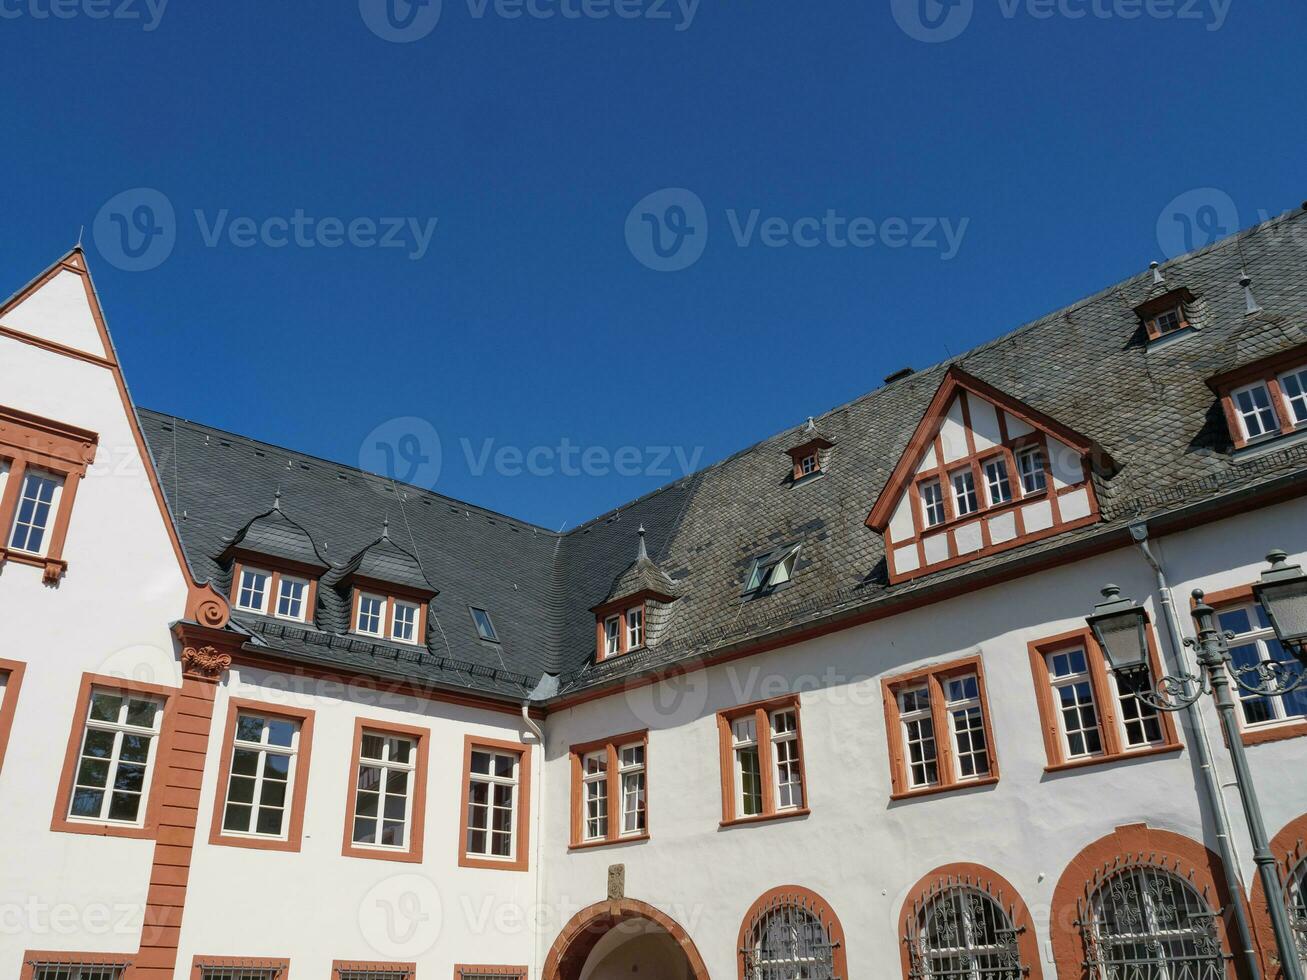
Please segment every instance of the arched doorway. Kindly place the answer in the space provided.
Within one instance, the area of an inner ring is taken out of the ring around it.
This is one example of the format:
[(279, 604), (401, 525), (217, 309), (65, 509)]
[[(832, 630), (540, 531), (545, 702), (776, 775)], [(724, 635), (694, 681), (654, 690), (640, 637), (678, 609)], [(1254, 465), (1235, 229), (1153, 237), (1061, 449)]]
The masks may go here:
[(709, 980), (708, 972), (692, 940), (674, 920), (646, 903), (626, 899), (595, 904), (577, 914), (563, 929), (548, 955), (543, 972), (543, 980), (629, 980), (635, 972), (641, 980)]

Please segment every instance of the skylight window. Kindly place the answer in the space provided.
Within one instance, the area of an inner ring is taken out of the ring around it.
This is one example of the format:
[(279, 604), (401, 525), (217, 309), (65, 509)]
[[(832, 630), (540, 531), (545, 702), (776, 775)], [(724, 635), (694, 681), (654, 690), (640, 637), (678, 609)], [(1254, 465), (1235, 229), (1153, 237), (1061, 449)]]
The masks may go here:
[(746, 593), (754, 593), (773, 589), (792, 581), (799, 547), (796, 546), (790, 549), (762, 557), (756, 560), (747, 584)]
[(489, 613), (486, 610), (474, 607), (469, 607), (473, 621), (480, 639), (495, 643), (499, 642), (496, 631)]

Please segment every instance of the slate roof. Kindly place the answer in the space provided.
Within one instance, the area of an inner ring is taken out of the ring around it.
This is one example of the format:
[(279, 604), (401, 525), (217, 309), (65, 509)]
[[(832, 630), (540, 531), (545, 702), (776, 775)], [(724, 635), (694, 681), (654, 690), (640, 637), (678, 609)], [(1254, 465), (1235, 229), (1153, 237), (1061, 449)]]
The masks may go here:
[(330, 566), (319, 553), (309, 532), (280, 511), (280, 493), (277, 494), (277, 502), (273, 509), (252, 519), (232, 540), (228, 550), (239, 549), (294, 562), (325, 571)]
[[(558, 675), (563, 696), (758, 637), (894, 601), (907, 592), (974, 575), (1085, 541), (1128, 522), (1281, 481), (1307, 478), (1307, 446), (1290, 440), (1260, 454), (1235, 456), (1220, 408), (1206, 378), (1307, 341), (1307, 215), (1299, 210), (1161, 266), (1168, 289), (1189, 288), (1195, 332), (1150, 346), (1134, 309), (1157, 291), (1150, 269), (946, 362), (883, 386), (816, 419), (816, 426), (839, 449), (822, 479), (794, 483), (784, 453), (805, 438), (806, 422), (561, 535), (430, 492), (162, 414), (141, 410), (139, 414), (196, 576), (223, 584), (223, 540), (265, 508), (278, 486), (284, 490), (283, 509), (308, 530), (337, 577), (389, 516), (393, 536), (439, 594), (432, 601), (432, 636), (420, 652), (339, 636), (346, 623), (339, 610), (325, 610), (314, 629), (296, 630), (257, 616), (238, 618), (266, 642), (293, 654), (519, 697), (545, 673)], [(863, 523), (951, 363), (1095, 441), (1118, 463), (1111, 477), (1095, 477), (1104, 523), (894, 586), (887, 585), (882, 538)], [(594, 608), (628, 571), (637, 527), (644, 525), (651, 559), (679, 594), (656, 648), (594, 664)], [(769, 596), (743, 596), (744, 581), (757, 556), (801, 544), (793, 583)], [(467, 610), (469, 604), (490, 609), (503, 645), (479, 641)], [(1246, 269), (1260, 310), (1249, 316), (1240, 276)]]
[(405, 587), (421, 593), (435, 595), (439, 590), (427, 579), (420, 562), (415, 555), (394, 543), (389, 537), (389, 522), (387, 521), (381, 536), (359, 552), (342, 570), (342, 579), (358, 576)]
[(645, 540), (646, 532), (642, 525), (637, 532), (639, 541), (636, 560), (617, 577), (604, 600), (604, 604), (635, 596), (642, 593), (651, 593), (669, 598), (675, 598), (678, 594), (678, 590), (671, 578), (649, 557)]

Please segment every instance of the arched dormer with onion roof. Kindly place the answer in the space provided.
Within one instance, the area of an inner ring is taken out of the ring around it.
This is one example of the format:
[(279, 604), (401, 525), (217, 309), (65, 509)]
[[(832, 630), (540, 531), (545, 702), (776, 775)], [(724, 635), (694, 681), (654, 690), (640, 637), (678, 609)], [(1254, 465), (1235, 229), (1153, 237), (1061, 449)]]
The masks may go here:
[(601, 661), (655, 645), (659, 635), (669, 619), (672, 605), (679, 597), (678, 589), (672, 580), (648, 554), (645, 538), (646, 530), (641, 526), (638, 532), (637, 558), (615, 580), (606, 599), (592, 609), (596, 616), (596, 660)]

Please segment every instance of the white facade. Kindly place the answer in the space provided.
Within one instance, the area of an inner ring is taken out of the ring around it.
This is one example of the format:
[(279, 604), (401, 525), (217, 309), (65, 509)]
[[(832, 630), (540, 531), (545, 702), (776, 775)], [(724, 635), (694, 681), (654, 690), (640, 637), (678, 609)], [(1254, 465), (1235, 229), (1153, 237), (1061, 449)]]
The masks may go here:
[[(740, 976), (740, 930), (756, 900), (774, 888), (795, 884), (818, 894), (841, 921), (850, 978), (901, 977), (901, 915), (911, 887), (935, 869), (960, 863), (981, 865), (1007, 879), (1030, 910), (1042, 976), (1058, 976), (1049, 913), (1060, 878), (1081, 850), (1120, 827), (1143, 824), (1217, 848), (1193, 750), (1196, 738), (1211, 741), (1247, 894), (1255, 871), (1215, 713), (1204, 703), (1205, 734), (1180, 726), (1181, 750), (1049, 773), (1028, 644), (1080, 629), (1101, 585), (1111, 580), (1149, 609), (1167, 668), (1192, 669), (1170, 642), (1153, 572), (1134, 548), (1123, 548), (885, 618), (547, 713), (542, 748), (513, 705), (490, 706), (347, 686), (336, 676), (295, 675), (238, 661), (219, 677), (208, 738), (173, 976), (188, 977), (195, 957), (285, 958), (294, 978), (331, 977), (333, 961), (414, 962), (422, 980), (449, 977), (457, 964), (522, 966), (532, 980), (549, 975), (549, 953), (572, 917), (609, 897), (611, 866), (624, 865), (623, 897), (653, 906), (682, 929), (714, 980)], [(55, 587), (43, 583), (41, 568), (8, 560), (0, 571), (0, 620), (11, 627), (0, 657), (26, 664), (0, 774), (0, 834), (8, 844), (0, 887), (0, 977), (20, 977), (28, 951), (136, 955), (141, 945), (157, 842), (51, 827), (82, 675), (116, 676), (182, 690), (181, 648), (170, 625), (188, 616), (197, 588), (180, 562), (83, 280), (74, 264), (0, 318), (0, 401), (5, 407), (98, 433), (96, 462), (79, 489), (64, 552), (69, 568)], [(999, 772), (996, 783), (894, 800), (883, 679), (970, 656), (981, 659)], [(315, 712), (300, 849), (287, 852), (211, 843), (228, 703), (234, 697)], [(423, 861), (403, 863), (342, 855), (355, 723), (358, 718), (430, 730)], [(799, 694), (807, 815), (723, 827), (718, 713), (744, 704)], [(1189, 590), (1221, 591), (1255, 582), (1272, 547), (1288, 547), (1293, 561), (1307, 560), (1307, 510), (1294, 499), (1176, 533), (1154, 542), (1186, 630)], [(459, 858), (466, 736), (532, 745), (527, 871), (464, 867)], [(590, 848), (571, 848), (573, 784), (570, 746), (648, 729), (649, 840)], [(1301, 740), (1285, 739), (1249, 747), (1271, 834), (1307, 813), (1307, 777)], [(613, 932), (599, 940), (579, 976), (600, 980), (635, 975), (679, 980), (693, 975), (666, 936)]]

